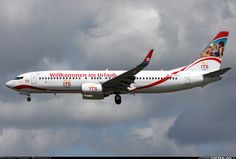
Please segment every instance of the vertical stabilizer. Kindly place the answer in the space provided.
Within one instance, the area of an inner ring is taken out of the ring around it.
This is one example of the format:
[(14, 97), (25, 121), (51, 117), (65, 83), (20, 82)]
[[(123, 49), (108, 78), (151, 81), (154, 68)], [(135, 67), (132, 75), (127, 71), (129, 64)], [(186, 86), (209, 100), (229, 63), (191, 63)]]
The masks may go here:
[(192, 71), (199, 71), (212, 72), (220, 69), (221, 63), (222, 63), (222, 59), (227, 41), (229, 33), (228, 31), (220, 31), (216, 36), (207, 46), (200, 55), (198, 59), (186, 67), (185, 70)]

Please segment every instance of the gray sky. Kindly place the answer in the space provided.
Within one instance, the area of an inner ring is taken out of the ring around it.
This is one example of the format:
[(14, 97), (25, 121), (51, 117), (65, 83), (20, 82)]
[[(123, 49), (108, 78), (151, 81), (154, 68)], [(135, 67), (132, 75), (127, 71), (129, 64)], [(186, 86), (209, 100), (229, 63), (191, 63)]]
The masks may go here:
[[(99, 0), (84, 1), (80, 0), (43, 0), (39, 1), (25, 0), (1, 0), (0, 5), (0, 71), (1, 75), (0, 98), (0, 154), (5, 155), (139, 155), (226, 155), (235, 156), (236, 142), (235, 114), (236, 110), (234, 93), (236, 73), (235, 69), (236, 31), (236, 2), (232, 0), (221, 1), (217, 0), (180, 0), (176, 1), (164, 0), (127, 1)], [(151, 48), (155, 48), (155, 54), (147, 69), (170, 69), (191, 63), (215, 35), (222, 30), (229, 30), (230, 34), (223, 59), (222, 67), (233, 67), (233, 69), (226, 73), (222, 80), (202, 88), (197, 88), (180, 92), (165, 94), (146, 95), (138, 94), (134, 96), (128, 95), (122, 96), (123, 100), (122, 105), (116, 107), (112, 96), (100, 101), (90, 101), (82, 100), (81, 94), (71, 95), (32, 95), (32, 103), (27, 103), (25, 97), (5, 87), (5, 82), (22, 73), (30, 71), (57, 69), (129, 69), (137, 65)]]

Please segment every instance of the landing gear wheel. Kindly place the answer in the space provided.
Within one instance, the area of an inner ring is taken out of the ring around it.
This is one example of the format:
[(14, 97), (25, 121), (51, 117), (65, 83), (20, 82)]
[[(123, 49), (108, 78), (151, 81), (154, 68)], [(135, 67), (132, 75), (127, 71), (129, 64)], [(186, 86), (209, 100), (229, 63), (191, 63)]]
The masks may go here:
[(116, 96), (115, 94), (115, 102), (117, 105), (121, 104), (121, 96), (117, 94)]
[(27, 101), (30, 102), (31, 100), (31, 98), (29, 97), (27, 97)]

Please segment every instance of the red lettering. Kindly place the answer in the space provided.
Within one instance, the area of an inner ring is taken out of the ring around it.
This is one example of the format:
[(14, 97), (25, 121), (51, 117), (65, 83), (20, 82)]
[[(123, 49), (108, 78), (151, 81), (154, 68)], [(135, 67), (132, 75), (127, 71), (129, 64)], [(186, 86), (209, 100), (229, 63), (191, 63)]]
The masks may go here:
[(97, 87), (93, 86), (90, 86), (89, 89), (90, 91), (95, 92), (97, 91)]
[(87, 74), (83, 73), (50, 73), (50, 75), (49, 73), (50, 77), (87, 77)]

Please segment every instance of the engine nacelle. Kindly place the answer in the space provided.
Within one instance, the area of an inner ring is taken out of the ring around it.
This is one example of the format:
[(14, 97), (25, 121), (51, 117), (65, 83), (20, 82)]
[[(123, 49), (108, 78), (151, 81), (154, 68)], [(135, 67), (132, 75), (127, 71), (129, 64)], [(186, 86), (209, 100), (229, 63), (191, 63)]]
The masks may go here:
[(83, 99), (104, 99), (104, 96), (102, 86), (101, 84), (91, 83), (85, 83), (83, 84), (82, 85), (82, 89), (81, 89), (82, 91)]

